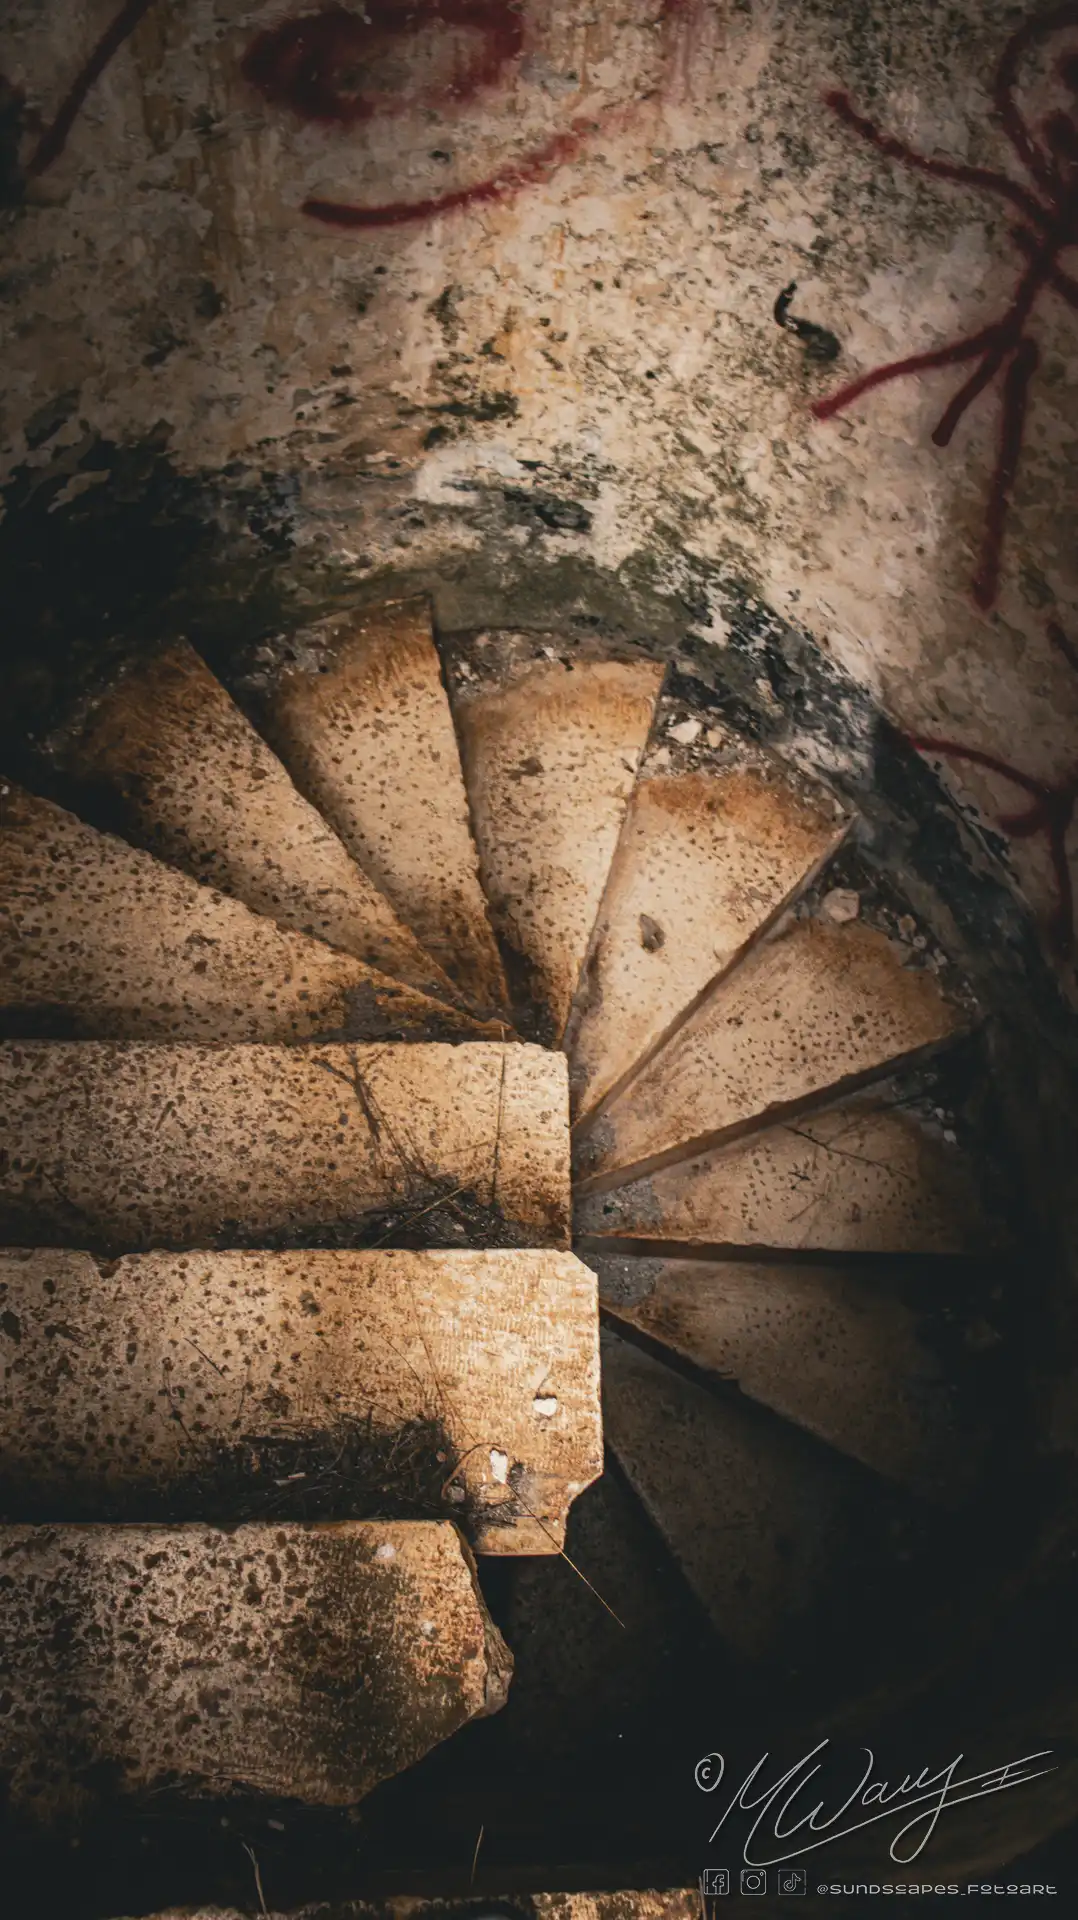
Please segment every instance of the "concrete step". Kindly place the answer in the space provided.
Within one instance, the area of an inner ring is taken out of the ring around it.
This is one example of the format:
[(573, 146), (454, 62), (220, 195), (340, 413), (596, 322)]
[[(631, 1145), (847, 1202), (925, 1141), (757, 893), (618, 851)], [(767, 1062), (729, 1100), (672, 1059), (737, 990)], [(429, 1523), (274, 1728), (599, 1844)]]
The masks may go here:
[(150, 1794), (165, 1787), (198, 1795), (246, 1789), (322, 1805), (351, 1805), (475, 1717), (498, 1709), (506, 1696), (512, 1661), (481, 1601), (469, 1552), (451, 1522), (378, 1522), (309, 1527), (282, 1524), (230, 1527), (88, 1526), (0, 1527), (0, 1658), (6, 1710), (0, 1718), (0, 1760), (15, 1817), (45, 1820), (86, 1815), (101, 1798)]
[(599, 1191), (705, 1151), (745, 1131), (791, 1115), (914, 1060), (961, 1031), (967, 1017), (948, 1002), (934, 973), (903, 965), (903, 950), (878, 930), (858, 922), (836, 926), (804, 918), (756, 946), (585, 1135), (578, 1154), (581, 1191)]
[(602, 1335), (603, 1409), (607, 1443), (720, 1635), (732, 1650), (752, 1660), (778, 1654), (788, 1627), (826, 1591), (850, 1534), (842, 1513), (849, 1488), (843, 1461), (825, 1456), (795, 1430), (707, 1392), (612, 1333)]
[(60, 750), (69, 772), (105, 791), (131, 837), (196, 879), (215, 886), (283, 926), (317, 937), (424, 991), (449, 994), (449, 981), (365, 872), (358, 867), (329, 825), (297, 790), (280, 761), (193, 648), (180, 641), (126, 673), (93, 710), (80, 733)]
[(0, 782), (0, 1032), (109, 1039), (173, 1039), (217, 1042), (294, 1040), (337, 1031), (362, 1039), (409, 1035), (430, 1038), (498, 1036), (498, 1031), (318, 940), (290, 931), (187, 875), (5, 780)]
[(545, 658), (537, 642), (522, 650), (521, 636), (494, 634), (472, 644), (471, 657), (483, 659), (484, 675), (456, 685), (454, 702), (484, 884), (495, 929), (514, 960), (521, 1000), (540, 1010), (543, 1036), (558, 1045), (565, 1030), (662, 680), (663, 668), (655, 662)]
[(212, 1047), (140, 1043), (28, 1042), (0, 1045), (0, 1239), (8, 1244), (74, 1244), (111, 1252), (151, 1248), (334, 1243), (393, 1239), (406, 1244), (567, 1245), (570, 1209), (566, 1062), (563, 1057), (521, 1044), (260, 1046)]
[(568, 1039), (574, 1111), (583, 1119), (625, 1084), (637, 1067), (652, 1055), (716, 979), (837, 847), (846, 828), (836, 807), (825, 795), (811, 797), (759, 767), (673, 774), (651, 773), (638, 783), (604, 897), (590, 957), (586, 987)]
[(722, 1380), (736, 1382), (743, 1392), (856, 1460), (921, 1496), (957, 1504), (972, 1491), (984, 1464), (988, 1436), (972, 1393), (981, 1326), (971, 1319), (966, 1331), (975, 1343), (964, 1347), (945, 1295), (936, 1314), (903, 1299), (901, 1279), (882, 1280), (876, 1271), (791, 1263), (708, 1262), (611, 1256), (596, 1261), (604, 1310), (620, 1324), (635, 1329), (663, 1348)]
[(461, 991), (485, 1011), (506, 1010), (506, 987), (480, 881), (454, 727), (426, 603), (414, 601), (332, 619), (300, 636), (297, 659), (281, 674), (267, 705), (267, 725), (298, 785), (340, 835), (346, 847)]
[(255, 1518), (290, 1510), (307, 1518), (375, 1512), (452, 1515), (478, 1551), (500, 1555), (558, 1553), (572, 1501), (602, 1470), (596, 1287), (593, 1273), (570, 1254), (555, 1252), (154, 1252), (100, 1264), (83, 1252), (49, 1250), (0, 1252), (0, 1513), (7, 1518)]
[(1004, 1222), (989, 1211), (974, 1160), (933, 1115), (893, 1103), (900, 1097), (894, 1088), (873, 1089), (821, 1111), (806, 1113), (741, 1141), (662, 1168), (616, 1189), (581, 1199), (575, 1216), (578, 1234), (660, 1242), (720, 1247), (821, 1250), (851, 1253), (985, 1254), (1005, 1248), (1010, 1240)]

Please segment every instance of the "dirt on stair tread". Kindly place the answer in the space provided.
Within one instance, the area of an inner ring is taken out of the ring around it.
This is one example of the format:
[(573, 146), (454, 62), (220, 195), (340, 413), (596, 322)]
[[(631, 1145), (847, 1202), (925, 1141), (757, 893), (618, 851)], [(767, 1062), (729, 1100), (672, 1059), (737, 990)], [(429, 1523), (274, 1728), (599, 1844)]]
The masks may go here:
[(968, 1014), (950, 1003), (931, 970), (904, 964), (904, 950), (873, 928), (854, 922), (835, 926), (816, 919), (794, 919), (752, 949), (655, 1058), (583, 1136), (576, 1161), (584, 1190), (599, 1191), (677, 1160), (691, 1158), (751, 1127), (755, 1130), (797, 1111), (803, 1103), (823, 1103), (955, 1037), (967, 1024)]
[(298, 1040), (343, 1032), (362, 1041), (409, 1035), (426, 1038), (500, 1037), (455, 1007), (429, 997), (344, 952), (281, 925), (55, 805), (4, 780), (0, 782), (0, 1033), (98, 1039), (163, 1039), (217, 1042)]
[[(519, 1915), (521, 1920), (701, 1920), (701, 1894), (698, 1886), (681, 1890), (630, 1890), (613, 1892), (544, 1894), (515, 1891), (508, 1895), (484, 1894), (481, 1900), (483, 1912)], [(336, 1903), (330, 1908), (322, 1901), (300, 1909), (290, 1908), (287, 1915), (266, 1909), (264, 1920), (455, 1920), (470, 1920), (476, 1912), (476, 1899), (402, 1896)], [(161, 1910), (147, 1920), (249, 1920), (237, 1910), (210, 1907)], [(773, 1910), (765, 1905), (763, 1912), (769, 1916)]]
[[(458, 684), (454, 703), (485, 891), (495, 928), (519, 978), (519, 1000), (539, 1010), (540, 1030), (557, 1045), (566, 1025), (662, 683), (662, 665), (648, 660), (525, 658), (488, 683)], [(516, 636), (491, 633), (472, 642), (471, 659), (488, 643), (491, 658), (503, 657)]]
[(565, 1057), (522, 1044), (238, 1046), (30, 1041), (0, 1045), (0, 1239), (11, 1245), (74, 1244), (109, 1254), (158, 1247), (349, 1244), (567, 1246), (569, 1230), (568, 1101)]
[(725, 1643), (749, 1659), (776, 1654), (791, 1623), (823, 1594), (834, 1574), (849, 1535), (841, 1514), (849, 1487), (842, 1459), (824, 1459), (802, 1434), (755, 1416), (755, 1409), (715, 1397), (614, 1334), (603, 1332), (602, 1349), (604, 1427), (608, 1445)]
[(97, 1802), (167, 1789), (198, 1794), (244, 1788), (318, 1805), (349, 1805), (415, 1761), (473, 1717), (499, 1709), (506, 1696), (512, 1661), (479, 1596), (471, 1555), (451, 1522), (375, 1522), (303, 1527), (282, 1523), (234, 1527), (72, 1526), (0, 1528), (0, 1661), (8, 1705), (0, 1721), (0, 1765), (10, 1784), (8, 1819), (50, 1822), (85, 1816)]
[(575, 1108), (581, 1116), (593, 1111), (646, 1059), (713, 981), (835, 850), (847, 826), (837, 808), (822, 791), (811, 804), (801, 789), (754, 766), (679, 774), (654, 773), (638, 782), (612, 868), (590, 952), (586, 981), (570, 1029), (571, 1083)]
[(981, 1320), (963, 1328), (938, 1322), (904, 1301), (899, 1278), (884, 1282), (878, 1272), (813, 1265), (610, 1257), (596, 1260), (604, 1308), (616, 1319), (718, 1379), (736, 1382), (744, 1393), (856, 1460), (923, 1497), (958, 1503), (970, 1493), (985, 1462), (987, 1434), (974, 1380), (985, 1335), (992, 1342), (992, 1330)]
[(426, 601), (414, 600), (332, 618), (292, 639), (292, 661), (282, 669), (267, 700), (267, 725), (298, 785), (338, 832), (344, 844), (459, 989), (485, 1012), (505, 1011), (508, 997), (481, 884), (456, 736)]
[(318, 812), (297, 790), (283, 765), (192, 646), (182, 640), (132, 667), (92, 710), (78, 733), (57, 748), (64, 767), (106, 798), (109, 811), (135, 839), (197, 880), (211, 884), (285, 927), (319, 938), (428, 993), (451, 993), (449, 980)]
[(576, 1229), (579, 1234), (684, 1243), (687, 1255), (692, 1245), (826, 1250), (853, 1253), (985, 1254), (1007, 1248), (1012, 1240), (1001, 1211), (991, 1210), (976, 1161), (951, 1129), (917, 1111), (894, 1087), (868, 1090), (849, 1100), (663, 1168), (609, 1192), (584, 1197), (576, 1207)]
[[(0, 1514), (6, 1519), (145, 1519), (362, 1518), (369, 1514), (446, 1515), (462, 1523), (475, 1550), (502, 1555), (558, 1553), (572, 1501), (602, 1470), (596, 1283), (593, 1273), (571, 1254), (552, 1251), (154, 1252), (100, 1264), (84, 1253), (50, 1250), (0, 1252)], [(338, 1451), (344, 1471), (330, 1471)]]

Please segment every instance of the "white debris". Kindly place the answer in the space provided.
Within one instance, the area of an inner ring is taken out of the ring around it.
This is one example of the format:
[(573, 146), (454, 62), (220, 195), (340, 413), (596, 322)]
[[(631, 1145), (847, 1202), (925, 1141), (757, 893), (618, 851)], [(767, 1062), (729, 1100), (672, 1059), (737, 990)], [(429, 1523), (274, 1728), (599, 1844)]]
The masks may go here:
[(679, 744), (687, 746), (693, 743), (698, 737), (702, 730), (701, 722), (692, 718), (688, 718), (668, 728), (669, 737)]
[(490, 1464), (492, 1476), (495, 1483), (503, 1485), (507, 1483), (508, 1475), (509, 1459), (507, 1453), (493, 1447), (490, 1452)]
[(389, 1542), (379, 1544), (375, 1550), (374, 1557), (377, 1561), (386, 1562), (392, 1562), (396, 1557), (396, 1548)]
[(557, 1412), (558, 1402), (556, 1396), (549, 1394), (535, 1395), (533, 1402), (533, 1409), (538, 1416), (550, 1418)]
[(857, 919), (860, 909), (860, 901), (858, 893), (851, 889), (836, 888), (829, 891), (822, 900), (820, 911), (823, 917), (834, 923), (844, 923)]

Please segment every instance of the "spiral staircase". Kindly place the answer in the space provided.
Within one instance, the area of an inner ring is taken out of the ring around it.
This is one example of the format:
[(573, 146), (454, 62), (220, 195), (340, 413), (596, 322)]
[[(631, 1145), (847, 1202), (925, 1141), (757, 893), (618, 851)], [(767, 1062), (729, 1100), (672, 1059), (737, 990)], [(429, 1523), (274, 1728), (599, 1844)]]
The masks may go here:
[[(117, 1801), (350, 1808), (390, 1778), (401, 1795), (446, 1753), (544, 1754), (547, 1777), (588, 1728), (639, 1743), (680, 1659), (724, 1684), (835, 1704), (887, 1672), (919, 1671), (942, 1557), (957, 1560), (1005, 1485), (1022, 1442), (1012, 1272), (1016, 1206), (995, 1138), (979, 1008), (927, 927), (863, 865), (856, 823), (828, 792), (715, 719), (634, 647), (549, 633), (483, 632), (437, 646), (426, 603), (409, 601), (332, 619), (268, 646), (231, 691), (187, 642), (141, 656), (80, 705), (42, 751), (39, 790), (0, 781), (0, 1353), (0, 1768), (14, 1829), (52, 1834)], [(863, 1659), (854, 1625), (869, 1606), (879, 1630)], [(497, 1713), (504, 1747), (469, 1724)]]

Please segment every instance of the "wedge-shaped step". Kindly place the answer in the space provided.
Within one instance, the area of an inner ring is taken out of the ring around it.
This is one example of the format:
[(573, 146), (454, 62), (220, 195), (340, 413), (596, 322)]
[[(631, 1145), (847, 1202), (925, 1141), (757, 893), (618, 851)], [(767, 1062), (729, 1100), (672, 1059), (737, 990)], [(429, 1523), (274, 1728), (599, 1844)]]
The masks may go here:
[(764, 927), (798, 886), (809, 881), (842, 837), (835, 808), (821, 797), (818, 802), (755, 769), (652, 776), (638, 785), (612, 869), (589, 960), (585, 996), (570, 1031), (571, 1081), (575, 1110), (583, 1117), (608, 1098), (657, 1047), (749, 940)]
[(612, 1258), (597, 1262), (604, 1305), (609, 1313), (704, 1370), (737, 1383), (745, 1393), (869, 1467), (921, 1495), (955, 1502), (969, 1491), (983, 1461), (986, 1437), (971, 1407), (960, 1413), (963, 1384), (945, 1357), (952, 1330), (941, 1323), (933, 1341), (931, 1317), (904, 1304), (897, 1287), (868, 1272), (811, 1265)]
[(732, 1648), (752, 1658), (778, 1651), (786, 1626), (822, 1594), (848, 1536), (842, 1513), (846, 1489), (842, 1461), (821, 1460), (811, 1442), (752, 1408), (716, 1398), (616, 1336), (604, 1333), (602, 1343), (604, 1425), (608, 1444), (717, 1629)]
[(521, 998), (541, 1008), (546, 1035), (556, 1044), (564, 1032), (661, 685), (663, 668), (655, 662), (579, 661), (570, 672), (559, 660), (519, 665), (503, 682), (470, 695), (458, 692), (456, 706), (483, 881), (496, 931), (519, 964)]
[(577, 1209), (578, 1233), (711, 1247), (818, 1249), (854, 1253), (985, 1253), (1007, 1244), (1005, 1226), (987, 1213), (971, 1161), (961, 1148), (916, 1113), (881, 1103), (874, 1089), (821, 1112), (808, 1113), (742, 1141), (666, 1167), (612, 1191), (583, 1198)]
[(757, 946), (595, 1124), (580, 1147), (579, 1165), (585, 1190), (597, 1191), (707, 1149), (753, 1125), (784, 1116), (832, 1091), (845, 1092), (953, 1036), (963, 1024), (931, 972), (904, 968), (894, 945), (882, 934), (860, 923), (836, 928), (806, 919)]
[(0, 1511), (5, 1517), (234, 1518), (281, 1510), (283, 1479), (299, 1499), (336, 1456), (343, 1464), (327, 1482), (354, 1515), (368, 1499), (377, 1511), (411, 1512), (445, 1502), (481, 1552), (551, 1554), (561, 1549), (571, 1501), (602, 1471), (596, 1290), (594, 1274), (571, 1254), (552, 1252), (227, 1252), (130, 1256), (101, 1268), (85, 1253), (44, 1250), (0, 1253)]
[(507, 1004), (504, 980), (480, 882), (453, 722), (425, 602), (410, 602), (330, 621), (304, 635), (303, 661), (280, 680), (272, 700), (270, 727), (296, 781), (451, 979), (479, 1005), (493, 1009)]
[(30, 1042), (0, 1046), (0, 1237), (10, 1245), (72, 1243), (116, 1251), (163, 1246), (230, 1246), (402, 1239), (407, 1244), (567, 1245), (569, 1210), (567, 1087), (564, 1057), (519, 1044), (277, 1047)]
[(317, 1804), (350, 1805), (472, 1719), (504, 1704), (512, 1662), (479, 1596), (471, 1557), (452, 1523), (348, 1522), (331, 1526), (73, 1526), (0, 1528), (0, 1658), (6, 1710), (0, 1718), (0, 1762), (16, 1810), (43, 1818), (81, 1811), (95, 1776), (115, 1795), (143, 1794), (165, 1786), (203, 1793), (247, 1788)]
[(193, 648), (183, 641), (130, 670), (94, 710), (79, 737), (64, 750), (64, 763), (73, 773), (107, 791), (132, 837), (200, 881), (209, 883), (284, 926), (317, 937), (426, 992), (448, 991), (448, 980), (371, 879), (356, 864), (332, 830), (294, 786), (284, 767)]
[(283, 1040), (342, 1030), (362, 1040), (407, 1033), (432, 1038), (481, 1034), (479, 1022), (323, 943), (292, 932), (109, 834), (101, 833), (64, 810), (5, 781), (0, 782), (0, 1031), (127, 1039), (162, 1037), (203, 1041)]

